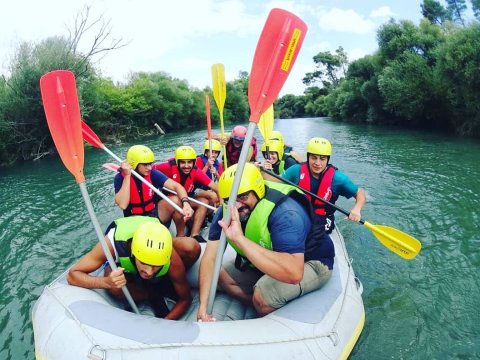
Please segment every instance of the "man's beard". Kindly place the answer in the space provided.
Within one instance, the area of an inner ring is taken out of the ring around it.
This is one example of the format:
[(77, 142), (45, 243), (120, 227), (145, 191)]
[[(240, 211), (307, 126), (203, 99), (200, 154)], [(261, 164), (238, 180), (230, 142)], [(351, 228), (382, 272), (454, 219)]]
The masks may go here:
[[(250, 209), (248, 206), (244, 205), (238, 209), (240, 222), (242, 223), (246, 223), (251, 213)], [(248, 210), (244, 212), (243, 210)]]

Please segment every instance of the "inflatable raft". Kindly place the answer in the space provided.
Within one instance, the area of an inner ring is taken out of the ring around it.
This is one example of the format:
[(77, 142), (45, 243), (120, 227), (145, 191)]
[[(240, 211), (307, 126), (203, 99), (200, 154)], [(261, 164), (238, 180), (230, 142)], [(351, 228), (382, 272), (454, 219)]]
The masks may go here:
[[(146, 315), (139, 315), (121, 309), (104, 290), (91, 290), (68, 285), (66, 279), (66, 272), (46, 287), (34, 306), (32, 312), (36, 360), (77, 359), (110, 360), (151, 359), (290, 359), (344, 359), (348, 357), (364, 326), (365, 314), (361, 295), (363, 290), (360, 281), (356, 278), (341, 233), (336, 229), (331, 236), (337, 253), (332, 277), (323, 288), (292, 301), (282, 308), (262, 318), (257, 318), (254, 310), (219, 292), (215, 298), (213, 314), (218, 321), (213, 323), (195, 322), (198, 303), (197, 281), (198, 261), (189, 272), (189, 279), (195, 292), (193, 303), (181, 321), (165, 320)], [(224, 258), (234, 257), (234, 251), (227, 248)]]

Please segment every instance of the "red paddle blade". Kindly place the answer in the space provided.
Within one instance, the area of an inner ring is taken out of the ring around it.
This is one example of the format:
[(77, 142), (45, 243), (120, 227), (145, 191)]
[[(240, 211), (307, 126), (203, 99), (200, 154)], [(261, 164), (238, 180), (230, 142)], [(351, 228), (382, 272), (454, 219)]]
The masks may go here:
[(261, 114), (274, 102), (287, 78), (296, 59), (307, 31), (307, 27), (305, 23), (295, 15), (283, 9), (272, 9), (265, 24), (257, 45), (252, 66), (249, 82), (248, 91), (248, 98), (251, 112), (250, 120), (258, 124)]
[(81, 124), (83, 139), (89, 143), (91, 145), (97, 148), (104, 149), (104, 145), (99, 138), (91, 128), (90, 128), (82, 119)]
[(81, 117), (74, 74), (72, 72), (64, 70), (56, 70), (43, 75), (40, 80), (40, 87), (43, 104), (48, 125), (51, 135), (60, 156), (65, 166), (72, 174), (75, 178), (77, 183), (85, 182), (83, 171), (84, 159), (84, 150), (82, 138), (80, 121)]
[(206, 111), (207, 129), (207, 136), (210, 141), (211, 138), (211, 121), (210, 104), (209, 97), (207, 94), (205, 98)]
[(116, 164), (112, 163), (105, 163), (101, 166), (104, 167), (104, 168), (114, 172), (118, 172), (120, 168), (120, 166)]

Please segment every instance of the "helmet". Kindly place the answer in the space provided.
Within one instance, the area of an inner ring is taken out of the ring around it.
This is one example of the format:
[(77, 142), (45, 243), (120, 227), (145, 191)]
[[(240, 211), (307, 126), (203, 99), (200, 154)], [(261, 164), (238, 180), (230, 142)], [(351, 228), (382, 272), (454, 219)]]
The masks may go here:
[(195, 151), (192, 147), (188, 146), (179, 146), (175, 151), (175, 159), (178, 164), (179, 159), (180, 160), (191, 160), (195, 161), (197, 156)]
[(143, 263), (153, 266), (161, 266), (169, 264), (172, 252), (172, 236), (168, 229), (163, 225), (156, 221), (152, 221), (139, 225), (133, 236), (131, 250), (133, 256)]
[(285, 142), (284, 144), (284, 138), (281, 132), (276, 130), (272, 130), (270, 134), (270, 140), (276, 140), (280, 141), (284, 146)]
[[(264, 180), (260, 172), (256, 166), (250, 163), (246, 163), (244, 169), (239, 186), (238, 193), (241, 194), (253, 190), (259, 199), (263, 198), (265, 195), (265, 185)], [(218, 190), (220, 197), (224, 199), (229, 198), (233, 185), (234, 178), (238, 164), (236, 164), (227, 168), (220, 177), (218, 185)]]
[(242, 141), (245, 139), (247, 131), (247, 128), (243, 126), (239, 125), (238, 125), (234, 127), (231, 133), (231, 135), (233, 139)]
[(127, 153), (127, 161), (134, 171), (138, 165), (138, 164), (153, 163), (155, 160), (154, 154), (150, 148), (146, 146), (142, 145), (135, 145), (130, 147)]
[[(269, 152), (277, 152), (278, 156), (279, 161), (283, 158), (284, 150), (284, 146), (282, 142), (278, 140), (270, 140), (268, 144), (269, 150)], [(263, 152), (264, 157), (266, 157), (266, 143), (264, 143), (261, 148), (262, 154)]]
[[(212, 139), (211, 142), (211, 146), (212, 146), (211, 150), (214, 151), (221, 151), (221, 144), (218, 140)], [(210, 144), (210, 140), (206, 140), (204, 144), (203, 149), (204, 151), (209, 150)]]
[(312, 154), (321, 155), (331, 156), (332, 151), (332, 147), (330, 142), (326, 139), (324, 138), (316, 137), (311, 139), (310, 139), (308, 143), (306, 148), (307, 152)]

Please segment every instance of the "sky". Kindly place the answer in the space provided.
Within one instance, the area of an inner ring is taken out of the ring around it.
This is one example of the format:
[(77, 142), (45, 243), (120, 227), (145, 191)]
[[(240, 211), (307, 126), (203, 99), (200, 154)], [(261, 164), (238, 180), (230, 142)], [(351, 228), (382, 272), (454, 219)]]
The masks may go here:
[[(421, 0), (371, 0), (367, 1), (349, 0), (275, 0), (271, 1), (251, 0), (39, 0), (15, 0), (3, 3), (0, 18), (0, 74), (8, 76), (8, 67), (19, 43), (26, 42), (38, 43), (51, 36), (68, 36), (75, 26), (75, 19), (85, 6), (90, 6), (90, 21), (103, 17), (103, 21), (108, 21), (112, 39), (120, 39), (125, 46), (93, 60), (102, 75), (118, 82), (125, 82), (130, 72), (143, 71), (152, 72), (163, 71), (175, 78), (187, 80), (191, 86), (202, 89), (206, 86), (212, 86), (211, 64), (224, 63), (226, 80), (231, 81), (238, 77), (239, 71), (250, 71), (257, 41), (269, 12), (272, 8), (283, 8), (299, 16), (308, 25), (308, 31), (296, 62), (280, 94), (302, 94), (305, 88), (301, 80), (306, 73), (315, 70), (313, 56), (322, 51), (335, 51), (340, 45), (347, 51), (349, 62), (377, 51), (376, 31), (391, 18), (398, 20), (406, 19), (418, 24), (421, 18)], [(80, 44), (80, 51), (89, 49), (98, 28), (94, 26)]]

